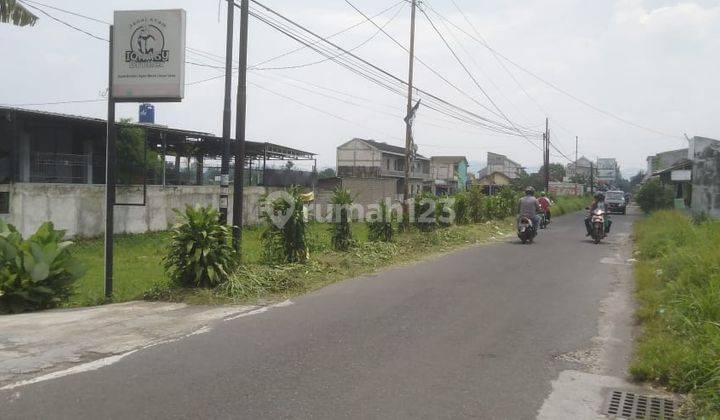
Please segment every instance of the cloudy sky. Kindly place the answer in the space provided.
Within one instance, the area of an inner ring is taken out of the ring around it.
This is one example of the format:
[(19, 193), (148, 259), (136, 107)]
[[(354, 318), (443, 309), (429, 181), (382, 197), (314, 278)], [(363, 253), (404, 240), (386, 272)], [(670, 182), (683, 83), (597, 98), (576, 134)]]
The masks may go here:
[[(454, 0), (475, 29), (471, 28), (451, 0), (425, 0), (421, 1), (448, 21), (425, 9), (474, 77), (504, 115), (517, 125), (539, 130), (549, 116), (553, 142), (565, 155), (573, 157), (576, 134), (580, 139), (580, 156), (617, 158), (626, 174), (644, 167), (646, 155), (687, 146), (683, 134), (720, 138), (720, 82), (720, 5), (718, 1), (630, 0), (577, 1), (567, 0)], [(372, 138), (401, 146), (404, 142), (404, 98), (379, 87), (330, 61), (313, 64), (324, 58), (306, 48), (267, 63), (263, 67), (295, 67), (249, 71), (247, 139), (274, 142), (319, 153), (319, 166), (334, 166), (336, 146), (354, 137)], [(104, 117), (107, 108), (103, 102), (37, 105), (50, 102), (100, 99), (107, 82), (107, 43), (64, 25), (39, 11), (40, 20), (35, 27), (19, 28), (0, 23), (0, 41), (2, 46), (0, 103), (73, 114)], [(42, 0), (41, 3), (110, 22), (113, 10), (183, 8), (188, 12), (187, 61), (213, 66), (223, 65), (226, 9), (218, 0), (102, 0)], [(487, 151), (502, 153), (531, 168), (539, 166), (542, 154), (524, 138), (494, 133), (421, 107), (415, 123), (415, 138), (423, 155), (466, 155), (472, 161), (484, 161)], [(416, 86), (473, 112), (502, 122), (479, 104), (499, 112), (457, 63), (422, 13), (418, 14), (416, 54), (427, 66), (416, 63)], [(156, 123), (221, 134), (223, 78), (187, 86), (184, 102), (156, 105)], [(365, 20), (343, 0), (262, 0), (263, 3), (322, 35), (330, 35)], [(407, 53), (367, 22), (331, 39), (378, 66), (402, 78), (407, 78)], [(410, 8), (404, 0), (350, 0), (362, 11), (372, 16), (390, 8), (374, 20), (404, 45), (408, 44)], [(297, 43), (251, 17), (249, 63), (256, 64), (297, 48)], [(32, 3), (53, 17), (106, 39), (107, 25)], [(187, 64), (185, 82), (192, 83), (223, 74), (220, 69)], [(482, 36), (494, 50), (543, 79), (536, 78), (493, 53), (474, 39)], [(118, 105), (118, 116), (137, 118), (137, 104)], [(461, 90), (463, 95), (434, 74), (434, 70)], [(596, 109), (590, 107), (549, 86), (546, 81)], [(552, 160), (567, 163), (556, 151)]]

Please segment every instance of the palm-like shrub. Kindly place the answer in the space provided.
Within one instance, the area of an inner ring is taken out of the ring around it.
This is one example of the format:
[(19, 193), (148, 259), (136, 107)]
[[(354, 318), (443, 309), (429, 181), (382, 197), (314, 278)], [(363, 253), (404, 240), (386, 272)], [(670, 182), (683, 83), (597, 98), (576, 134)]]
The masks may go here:
[(229, 275), (237, 266), (240, 259), (231, 244), (232, 235), (231, 228), (219, 222), (219, 212), (211, 207), (197, 207), (187, 206), (184, 212), (175, 211), (180, 220), (172, 229), (169, 249), (163, 260), (165, 269), (170, 279), (179, 285), (187, 287), (214, 287), (228, 279)]
[(479, 223), (483, 221), (484, 217), (484, 196), (482, 192), (481, 186), (477, 185), (473, 185), (467, 192), (468, 198), (468, 217), (471, 222), (475, 223)]
[(450, 227), (455, 219), (454, 208), (455, 199), (444, 195), (440, 197), (434, 197), (435, 201), (435, 212), (436, 222), (439, 226), (444, 227)]
[(349, 191), (341, 186), (335, 189), (331, 202), (333, 206), (332, 213), (332, 221), (330, 229), (331, 237), (331, 242), (335, 250), (346, 251), (354, 244), (351, 227), (352, 209), (353, 200)]
[(470, 219), (470, 209), (469, 196), (468, 192), (457, 192), (453, 197), (454, 199), (453, 209), (455, 214), (455, 223), (461, 225), (467, 224)]
[(28, 239), (24, 240), (14, 227), (0, 219), (0, 313), (15, 313), (54, 307), (68, 299), (72, 291), (72, 284), (83, 275), (85, 270), (71, 254), (69, 250), (72, 243), (64, 240), (65, 231), (55, 230), (52, 222), (46, 222)]
[(394, 234), (393, 223), (394, 217), (392, 212), (388, 210), (387, 204), (384, 199), (379, 202), (377, 218), (376, 217), (367, 222), (368, 228), (368, 237), (370, 241), (377, 242), (392, 242)]
[[(303, 262), (308, 259), (309, 246), (306, 231), (306, 221), (305, 221), (300, 187), (294, 186), (286, 190), (290, 200), (283, 198), (278, 198), (271, 202), (264, 201), (265, 208), (261, 216), (266, 226), (261, 236), (263, 247), (263, 255), (266, 261), (274, 263), (282, 263)], [(282, 214), (288, 218), (284, 224), (275, 223)]]

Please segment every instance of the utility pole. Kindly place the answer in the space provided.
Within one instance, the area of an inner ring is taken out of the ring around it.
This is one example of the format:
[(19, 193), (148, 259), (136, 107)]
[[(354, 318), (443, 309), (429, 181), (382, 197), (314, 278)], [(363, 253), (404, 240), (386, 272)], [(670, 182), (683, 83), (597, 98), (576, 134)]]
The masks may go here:
[(590, 164), (590, 191), (592, 195), (594, 192), (594, 166), (592, 162)]
[(413, 106), (412, 103), (413, 79), (414, 59), (415, 23), (417, 0), (412, 0), (411, 9), (411, 29), (410, 36), (409, 59), (408, 86), (407, 105), (406, 128), (405, 155), (404, 191), (403, 196), (403, 225), (408, 228), (409, 220), (409, 204), (410, 188), (409, 184), (410, 180), (412, 140), (412, 122), (411, 115)]
[(573, 169), (575, 176), (576, 179), (574, 183), (575, 185), (575, 193), (576, 197), (578, 195), (577, 180), (578, 173), (577, 171), (578, 151), (578, 136), (576, 136), (575, 153), (575, 160), (573, 164)]
[(105, 180), (106, 184), (105, 221), (104, 260), (104, 294), (107, 299), (112, 298), (113, 288), (113, 260), (114, 250), (113, 246), (114, 228), (114, 210), (116, 190), (115, 183), (116, 147), (115, 100), (113, 96), (113, 50), (114, 46), (113, 31), (113, 25), (110, 25), (109, 32), (109, 69), (108, 92), (107, 128), (106, 137), (106, 173)]
[(242, 247), (243, 207), (245, 149), (246, 119), (247, 82), (248, 25), (249, 7), (249, 0), (241, 0), (240, 23), (240, 48), (238, 66), (239, 73), (237, 91), (237, 102), (235, 156), (233, 211), (233, 247), (241, 254)]
[(549, 121), (546, 117), (546, 129), (544, 135), (544, 147), (543, 151), (544, 155), (544, 177), (545, 191), (548, 192), (549, 190), (550, 172), (549, 168), (550, 160), (550, 142), (549, 125)]
[(225, 76), (224, 97), (222, 134), (223, 138), (223, 150), (221, 158), (221, 181), (219, 208), (220, 212), (220, 221), (223, 225), (227, 225), (228, 219), (229, 159), (231, 151), (231, 95), (232, 73), (234, 18), (234, 0), (227, 0), (226, 54), (225, 67)]

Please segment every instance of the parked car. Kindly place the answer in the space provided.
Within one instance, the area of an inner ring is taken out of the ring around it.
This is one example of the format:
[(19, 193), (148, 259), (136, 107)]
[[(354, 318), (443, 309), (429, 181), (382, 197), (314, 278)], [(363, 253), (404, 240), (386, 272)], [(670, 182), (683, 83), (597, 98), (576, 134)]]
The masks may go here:
[(625, 198), (625, 193), (622, 191), (607, 191), (605, 194), (605, 201), (606, 211), (609, 213), (617, 213), (626, 214), (626, 208), (627, 204)]

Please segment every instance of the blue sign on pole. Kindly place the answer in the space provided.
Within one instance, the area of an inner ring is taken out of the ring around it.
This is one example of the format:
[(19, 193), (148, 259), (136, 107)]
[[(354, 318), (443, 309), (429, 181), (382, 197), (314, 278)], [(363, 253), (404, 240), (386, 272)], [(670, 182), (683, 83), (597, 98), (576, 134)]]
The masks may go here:
[(138, 121), (142, 123), (155, 124), (155, 112), (154, 105), (145, 103), (139, 105), (139, 116)]

